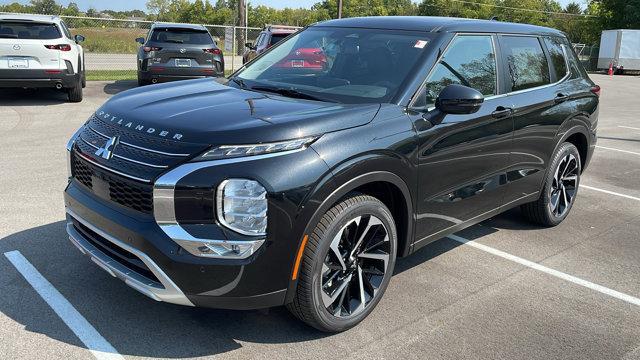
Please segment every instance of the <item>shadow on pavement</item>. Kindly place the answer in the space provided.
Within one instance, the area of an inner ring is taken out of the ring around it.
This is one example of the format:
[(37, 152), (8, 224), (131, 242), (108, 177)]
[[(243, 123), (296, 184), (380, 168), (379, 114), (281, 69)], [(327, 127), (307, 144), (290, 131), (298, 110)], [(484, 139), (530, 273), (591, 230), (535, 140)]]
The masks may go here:
[[(237, 311), (194, 308), (155, 302), (131, 289), (122, 282), (111, 277), (79, 252), (67, 239), (64, 220), (19, 232), (0, 239), (0, 254), (14, 250), (20, 251), (33, 265), (121, 354), (145, 357), (181, 358), (215, 355), (240, 348), (242, 342), (281, 344), (315, 340), (329, 335), (314, 330), (297, 320), (283, 307), (257, 311)], [(68, 330), (62, 321), (51, 321), (53, 312), (4, 256), (0, 256), (0, 285), (3, 295), (0, 299), (0, 311), (8, 317), (23, 325), (25, 329), (74, 346), (83, 347), (79, 340)], [(24, 301), (24, 297), (28, 297), (31, 301)]]
[(109, 83), (104, 86), (103, 91), (107, 94), (114, 95), (120, 92), (134, 88), (138, 86), (137, 81), (133, 80), (118, 80), (113, 82)]
[(0, 88), (0, 106), (24, 106), (55, 105), (69, 102), (67, 93), (62, 90), (51, 89), (47, 88), (32, 89), (16, 88)]

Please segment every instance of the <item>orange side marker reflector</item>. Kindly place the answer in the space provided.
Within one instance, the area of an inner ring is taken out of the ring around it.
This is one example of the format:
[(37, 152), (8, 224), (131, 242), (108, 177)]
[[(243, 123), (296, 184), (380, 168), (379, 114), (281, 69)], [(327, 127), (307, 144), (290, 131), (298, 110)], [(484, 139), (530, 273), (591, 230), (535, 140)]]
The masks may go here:
[(298, 276), (298, 273), (300, 264), (304, 250), (308, 240), (308, 235), (304, 235), (303, 239), (297, 254), (296, 260), (294, 266), (292, 277), (292, 280), (296, 280)]

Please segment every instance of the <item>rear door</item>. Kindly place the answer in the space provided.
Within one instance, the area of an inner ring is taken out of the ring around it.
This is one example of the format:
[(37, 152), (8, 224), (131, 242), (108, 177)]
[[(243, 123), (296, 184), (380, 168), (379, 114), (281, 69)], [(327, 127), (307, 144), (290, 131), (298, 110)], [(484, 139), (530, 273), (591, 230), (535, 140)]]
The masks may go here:
[(0, 69), (60, 69), (60, 54), (59, 50), (49, 49), (45, 46), (53, 46), (58, 45), (62, 37), (60, 30), (56, 24), (29, 21), (11, 20), (0, 20)]
[[(566, 67), (561, 67), (564, 58), (555, 54), (550, 57), (542, 37), (525, 35), (501, 35), (500, 40), (503, 65), (505, 69), (505, 85), (509, 91), (506, 98), (513, 110), (514, 134), (512, 148), (510, 152), (510, 165), (506, 175), (509, 183), (505, 204), (514, 204), (525, 199), (529, 200), (539, 192), (552, 154), (555, 148), (556, 136), (562, 123), (571, 112), (564, 103), (568, 95), (562, 88), (566, 78)], [(557, 61), (559, 70), (557, 74), (550, 65)]]

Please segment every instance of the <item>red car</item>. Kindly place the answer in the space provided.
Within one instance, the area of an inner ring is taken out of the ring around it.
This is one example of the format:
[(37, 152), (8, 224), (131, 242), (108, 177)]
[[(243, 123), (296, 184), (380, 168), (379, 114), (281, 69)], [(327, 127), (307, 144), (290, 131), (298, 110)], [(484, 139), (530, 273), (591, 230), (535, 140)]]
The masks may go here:
[(286, 68), (300, 68), (316, 70), (321, 70), (325, 67), (327, 60), (323, 51), (319, 48), (300, 48), (293, 51), (276, 65), (277, 67)]

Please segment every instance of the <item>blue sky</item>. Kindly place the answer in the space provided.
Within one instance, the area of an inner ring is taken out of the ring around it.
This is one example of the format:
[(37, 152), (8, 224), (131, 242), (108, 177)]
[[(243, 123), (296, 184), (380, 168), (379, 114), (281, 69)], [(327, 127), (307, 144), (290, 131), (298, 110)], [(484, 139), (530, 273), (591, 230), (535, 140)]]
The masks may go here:
[[(117, 10), (128, 10), (137, 9), (146, 10), (146, 0), (73, 0), (78, 4), (82, 11), (85, 11), (91, 7), (100, 10), (108, 9)], [(267, 5), (278, 8), (291, 7), (308, 7), (321, 0), (249, 0), (250, 3), (254, 5)], [(0, 4), (8, 4), (16, 1), (16, 0), (0, 0)], [(61, 4), (66, 5), (72, 0), (57, 0)], [(572, 0), (558, 0), (563, 5), (568, 4)], [(20, 3), (28, 3), (30, 0), (17, 0)], [(584, 3), (584, 0), (578, 0), (579, 3)], [(215, 0), (209, 0), (214, 4)]]

